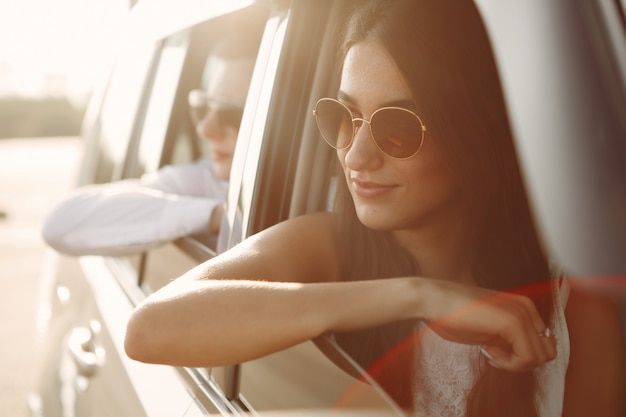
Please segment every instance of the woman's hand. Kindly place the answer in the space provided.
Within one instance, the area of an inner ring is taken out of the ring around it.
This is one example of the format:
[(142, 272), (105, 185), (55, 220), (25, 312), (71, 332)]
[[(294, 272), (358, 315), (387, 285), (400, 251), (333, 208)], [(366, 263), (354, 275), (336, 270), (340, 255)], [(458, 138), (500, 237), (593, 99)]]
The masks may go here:
[(547, 325), (542, 319), (530, 298), (521, 295), (493, 291), (473, 286), (463, 285), (441, 280), (433, 280), (433, 296), (427, 299), (428, 325), (443, 338), (455, 342), (483, 346), (483, 352), (492, 366), (511, 371), (525, 371), (541, 365), (556, 357), (556, 341), (550, 333), (546, 333)]

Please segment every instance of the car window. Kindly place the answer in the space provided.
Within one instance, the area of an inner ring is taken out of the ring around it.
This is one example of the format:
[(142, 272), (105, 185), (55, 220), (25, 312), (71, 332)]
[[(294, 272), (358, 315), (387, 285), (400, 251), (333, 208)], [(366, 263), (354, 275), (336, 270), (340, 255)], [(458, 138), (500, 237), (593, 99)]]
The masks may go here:
[[(157, 171), (161, 164), (162, 153), (168, 131), (168, 125), (174, 121), (170, 118), (174, 111), (175, 100), (177, 93), (187, 50), (189, 33), (184, 31), (165, 40), (159, 54), (157, 68), (149, 94), (145, 117), (142, 124), (136, 166), (132, 177), (145, 172)], [(188, 153), (180, 162), (191, 162), (193, 156)], [(179, 142), (177, 134), (174, 141)]]
[[(128, 150), (129, 158), (133, 162), (128, 164), (126, 177), (138, 177), (147, 172), (155, 171), (167, 163), (191, 163), (199, 156), (190, 148), (189, 122), (180, 116), (187, 110), (180, 95), (182, 80), (190, 71), (185, 65), (189, 51), (191, 32), (187, 30), (175, 34), (164, 40), (155, 61), (155, 70), (146, 99), (146, 107), (145, 116), (140, 124), (137, 146)], [(141, 286), (145, 293), (152, 292), (183, 273), (187, 269), (195, 266), (196, 261), (172, 244), (165, 244), (146, 253), (136, 256), (128, 257), (137, 274), (133, 281)], [(176, 158), (172, 158), (172, 153), (176, 153)]]
[[(137, 142), (137, 131), (143, 116), (145, 92), (148, 88), (154, 67), (154, 62), (158, 52), (158, 44), (141, 44), (122, 49), (112, 69), (112, 73), (106, 85), (98, 117), (90, 122), (91, 130), (85, 138), (88, 142), (79, 180), (79, 184), (112, 182), (127, 177), (128, 165), (136, 166), (133, 150)], [(113, 267), (117, 269), (132, 282), (138, 280), (138, 273), (143, 261), (142, 255), (133, 255), (122, 259), (111, 260)]]
[[(98, 159), (97, 181), (113, 181), (125, 178), (137, 178), (143, 174), (158, 169), (162, 163), (166, 141), (184, 141), (184, 135), (177, 132), (185, 127), (184, 123), (175, 123), (178, 91), (188, 48), (189, 33), (182, 31), (161, 42), (129, 48), (120, 57), (106, 94), (101, 113), (101, 130), (98, 138), (100, 142)], [(108, 260), (119, 273), (118, 278), (135, 285), (142, 283), (141, 277), (148, 276), (161, 283), (154, 287), (162, 286), (166, 281), (165, 274), (171, 273), (173, 268), (160, 266), (154, 269), (148, 259), (148, 254), (144, 253)], [(192, 264), (179, 250), (166, 255), (180, 261), (166, 264), (190, 268)], [(194, 156), (188, 152), (183, 162), (191, 162)], [(178, 275), (169, 275), (169, 279)], [(152, 288), (146, 284), (146, 289)]]
[(156, 48), (144, 47), (130, 48), (125, 50), (114, 70), (101, 111), (100, 123), (99, 143), (95, 174), (93, 181), (97, 183), (117, 180), (122, 178), (128, 149), (137, 120), (137, 115), (140, 114), (142, 96), (155, 54)]
[[(211, 41), (218, 35), (223, 36), (221, 29), (227, 16), (202, 23), (191, 29), (174, 35), (167, 39), (160, 57), (160, 63), (165, 63), (165, 70), (158, 69), (151, 95), (155, 98), (151, 102), (166, 101), (153, 107), (155, 112), (151, 112), (151, 103), (144, 124), (153, 126), (143, 130), (139, 149), (139, 163), (141, 167), (154, 169), (167, 164), (190, 163), (208, 155), (208, 140), (199, 137), (191, 120), (188, 102), (188, 93), (194, 89), (205, 89), (213, 76), (214, 62), (209, 53)], [(186, 237), (145, 254), (141, 268), (141, 284), (146, 294), (154, 291), (180, 275), (198, 263), (215, 255), (217, 235), (199, 234)], [(166, 80), (169, 73), (176, 73), (175, 83)], [(165, 87), (158, 86), (159, 76), (162, 72)], [(155, 132), (150, 132), (155, 126), (162, 126)]]

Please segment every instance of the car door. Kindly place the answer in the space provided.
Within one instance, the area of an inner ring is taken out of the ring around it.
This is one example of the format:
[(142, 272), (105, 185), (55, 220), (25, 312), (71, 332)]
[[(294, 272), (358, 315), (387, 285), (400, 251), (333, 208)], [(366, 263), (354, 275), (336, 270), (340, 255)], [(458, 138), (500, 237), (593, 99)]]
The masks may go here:
[[(189, 416), (229, 409), (216, 400), (217, 406), (198, 405), (194, 393), (198, 383), (186, 383), (179, 369), (146, 365), (129, 359), (124, 352), (124, 334), (127, 320), (133, 308), (151, 291), (199, 262), (173, 244), (154, 251), (125, 257), (84, 256), (76, 258), (49, 251), (42, 276), (38, 325), (42, 349), (41, 362), (42, 368), (38, 391), (31, 396), (30, 407), (32, 416)], [(109, 75), (91, 101), (82, 132), (85, 148), (78, 184), (101, 183), (136, 177), (170, 163), (190, 162), (200, 156), (199, 145), (194, 137), (186, 106), (186, 93), (200, 80), (207, 52), (207, 26), (193, 27), (181, 25), (167, 37), (156, 39), (136, 36), (122, 50)], [(205, 19), (211, 27), (220, 15), (220, 10), (210, 10)], [(230, 4), (224, 11), (230, 13), (238, 8)], [(153, 265), (152, 259), (166, 260), (158, 265)]]

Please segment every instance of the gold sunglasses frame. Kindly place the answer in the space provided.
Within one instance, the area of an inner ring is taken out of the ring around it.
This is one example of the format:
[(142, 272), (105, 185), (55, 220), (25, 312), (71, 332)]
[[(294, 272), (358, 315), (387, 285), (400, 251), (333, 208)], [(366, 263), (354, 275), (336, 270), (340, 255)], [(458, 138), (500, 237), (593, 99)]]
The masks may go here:
[[(421, 118), (417, 114), (410, 110), (402, 107), (396, 107), (392, 106), (379, 108), (372, 113), (369, 119), (359, 117), (355, 117), (350, 109), (343, 103), (337, 99), (329, 98), (321, 98), (316, 103), (313, 110), (313, 115), (315, 118), (318, 129), (323, 139), (328, 145), (337, 150), (342, 150), (347, 149), (353, 144), (356, 134), (360, 128), (365, 122), (369, 128), (370, 137), (380, 152), (389, 157), (395, 159), (402, 160), (411, 158), (418, 154), (423, 145), (427, 129)], [(383, 110), (398, 110), (409, 113), (415, 117), (421, 126), (421, 134), (420, 143), (416, 151), (407, 157), (397, 157), (389, 154), (382, 149), (375, 138), (372, 129), (371, 121), (376, 114)], [(338, 104), (344, 108), (350, 115), (353, 127), (352, 132), (352, 136), (345, 147), (338, 147), (331, 144), (324, 134), (320, 126), (317, 109), (320, 102), (324, 102), (325, 101), (330, 101)], [(362, 122), (358, 125), (354, 122)]]

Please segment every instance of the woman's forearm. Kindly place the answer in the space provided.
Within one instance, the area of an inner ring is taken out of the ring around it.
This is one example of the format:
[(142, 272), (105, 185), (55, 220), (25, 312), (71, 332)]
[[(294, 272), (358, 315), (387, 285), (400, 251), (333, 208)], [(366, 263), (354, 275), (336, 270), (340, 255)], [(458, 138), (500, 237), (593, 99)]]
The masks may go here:
[(285, 283), (233, 280), (180, 280), (152, 295), (134, 313), (128, 325), (126, 343), (127, 352), (132, 358), (146, 362), (190, 366), (216, 366), (242, 362), (281, 350), (331, 331), (356, 330), (416, 316), (420, 302), (417, 280), (408, 278), (336, 283)]

